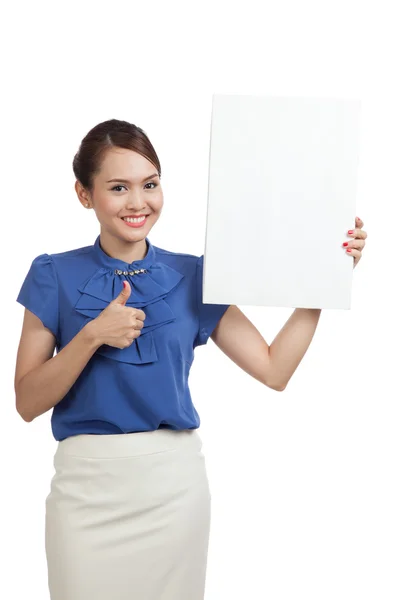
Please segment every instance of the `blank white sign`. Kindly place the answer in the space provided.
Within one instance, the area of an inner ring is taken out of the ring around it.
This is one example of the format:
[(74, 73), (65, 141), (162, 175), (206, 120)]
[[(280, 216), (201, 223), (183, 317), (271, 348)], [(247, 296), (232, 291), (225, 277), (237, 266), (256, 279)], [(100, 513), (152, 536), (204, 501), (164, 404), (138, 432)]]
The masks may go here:
[(208, 198), (203, 283), (203, 301), (207, 303), (287, 307), (350, 309), (353, 259), (341, 244), (349, 238), (347, 231), (355, 228), (357, 178), (361, 101), (356, 99), (297, 98), (214, 94), (212, 106)]

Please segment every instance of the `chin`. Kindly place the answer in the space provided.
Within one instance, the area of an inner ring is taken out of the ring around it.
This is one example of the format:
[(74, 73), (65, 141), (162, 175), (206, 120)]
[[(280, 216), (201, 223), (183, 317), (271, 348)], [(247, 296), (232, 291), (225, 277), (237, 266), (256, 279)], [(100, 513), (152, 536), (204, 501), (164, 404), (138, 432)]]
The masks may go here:
[(122, 228), (125, 237), (129, 239), (141, 240), (148, 236), (154, 224), (153, 218), (150, 223), (148, 218), (144, 224), (140, 227), (130, 227), (122, 222), (120, 228), (117, 229), (120, 234)]

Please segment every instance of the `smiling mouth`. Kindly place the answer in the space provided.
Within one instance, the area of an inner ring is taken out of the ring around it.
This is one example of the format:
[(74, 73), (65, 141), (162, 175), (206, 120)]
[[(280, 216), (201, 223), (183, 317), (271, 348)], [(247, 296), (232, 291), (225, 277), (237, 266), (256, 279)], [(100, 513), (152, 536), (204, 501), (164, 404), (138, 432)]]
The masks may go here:
[(146, 222), (149, 215), (144, 215), (141, 217), (122, 217), (121, 220), (123, 220), (128, 226), (133, 227), (140, 227)]
[(127, 220), (132, 220), (139, 221), (143, 220), (149, 216), (150, 215), (141, 215), (137, 217), (121, 217), (121, 219), (126, 221)]

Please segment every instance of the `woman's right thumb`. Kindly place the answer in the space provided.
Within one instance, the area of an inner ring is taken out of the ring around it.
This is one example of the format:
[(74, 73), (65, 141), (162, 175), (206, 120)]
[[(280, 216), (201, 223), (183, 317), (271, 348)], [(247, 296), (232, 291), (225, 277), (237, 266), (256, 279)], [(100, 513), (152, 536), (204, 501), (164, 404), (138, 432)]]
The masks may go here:
[(131, 293), (131, 289), (129, 284), (127, 281), (123, 281), (123, 286), (124, 286), (120, 293), (114, 300), (115, 303), (123, 305), (126, 303), (129, 298)]

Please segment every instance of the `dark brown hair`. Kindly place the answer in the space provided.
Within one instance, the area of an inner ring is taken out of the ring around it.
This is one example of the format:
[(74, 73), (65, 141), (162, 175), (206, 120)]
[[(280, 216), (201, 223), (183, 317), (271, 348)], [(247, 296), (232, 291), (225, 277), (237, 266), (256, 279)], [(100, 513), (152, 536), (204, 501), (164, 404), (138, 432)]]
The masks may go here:
[(93, 188), (93, 181), (96, 174), (100, 171), (102, 162), (107, 150), (113, 147), (118, 147), (132, 150), (140, 154), (149, 160), (156, 168), (161, 178), (161, 168), (159, 160), (154, 148), (146, 134), (141, 128), (129, 122), (115, 119), (111, 119), (98, 124), (90, 130), (82, 140), (78, 150), (73, 159), (73, 171), (77, 180), (91, 193)]

